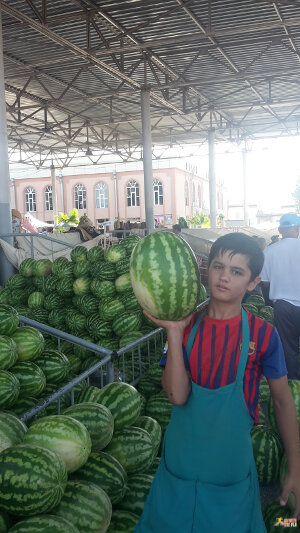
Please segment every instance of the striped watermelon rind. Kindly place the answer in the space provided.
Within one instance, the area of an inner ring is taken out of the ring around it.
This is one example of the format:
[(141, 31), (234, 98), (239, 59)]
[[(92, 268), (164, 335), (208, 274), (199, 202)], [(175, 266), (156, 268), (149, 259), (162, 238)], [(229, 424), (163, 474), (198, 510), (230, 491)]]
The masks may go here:
[(130, 258), (130, 273), (133, 290), (142, 308), (147, 310), (154, 317), (167, 320), (179, 320), (193, 312), (197, 305), (200, 288), (200, 273), (194, 253), (188, 244), (178, 236), (170, 232), (157, 232), (144, 237), (135, 247)]
[(44, 374), (48, 383), (60, 383), (65, 380), (69, 376), (70, 370), (70, 363), (66, 355), (61, 352), (57, 350), (50, 350), (44, 350), (40, 358), (36, 360), (36, 364), (40, 367)]
[(114, 420), (114, 426), (115, 430), (118, 430), (134, 423), (139, 416), (141, 407), (139, 393), (134, 387), (126, 383), (116, 382), (105, 385), (101, 390), (100, 388), (99, 402), (108, 408), (112, 413)]
[(8, 369), (14, 365), (18, 359), (17, 346), (12, 338), (5, 335), (0, 335), (0, 370), (4, 370)]
[(127, 489), (125, 496), (118, 506), (119, 508), (133, 513), (139, 516), (142, 514), (146, 500), (150, 490), (153, 478), (150, 474), (142, 473), (135, 474), (128, 476)]
[(75, 472), (71, 477), (72, 479), (89, 482), (101, 487), (108, 495), (113, 505), (119, 503), (124, 498), (126, 491), (127, 475), (121, 464), (112, 456), (102, 451), (98, 453), (91, 453), (85, 465)]
[(120, 509), (113, 510), (111, 521), (107, 533), (133, 533), (137, 525), (139, 520), (139, 516), (131, 512)]
[(38, 397), (42, 393), (45, 388), (46, 384), (46, 378), (44, 373), (42, 369), (36, 364), (30, 361), (18, 361), (10, 370), (16, 377), (19, 381), (20, 385), (20, 396), (29, 396)]
[(6, 448), (0, 455), (0, 508), (16, 516), (30, 516), (48, 512), (60, 502), (66, 486), (67, 478), (67, 473), (63, 462), (59, 455), (43, 447), (25, 444), (22, 444)]
[(20, 385), (19, 381), (16, 376), (9, 371), (5, 370), (0, 370), (0, 408), (5, 409), (13, 406), (17, 399), (19, 395), (20, 389)]
[(61, 517), (49, 514), (42, 515), (31, 517), (20, 521), (12, 527), (9, 531), (9, 533), (80, 533), (76, 526)]
[(253, 428), (251, 432), (253, 451), (255, 461), (258, 475), (259, 483), (262, 485), (266, 485), (279, 479), (279, 474), (280, 464), (283, 453), (283, 447), (279, 437), (274, 431), (267, 427), (262, 425), (258, 425)]
[(44, 338), (41, 332), (35, 328), (28, 326), (24, 326), (22, 327), (18, 327), (11, 336), (15, 342), (17, 346), (18, 355), (18, 359), (22, 361), (30, 360), (33, 361), (38, 358), (41, 354), (44, 348)]
[(112, 439), (104, 451), (117, 459), (121, 463), (127, 474), (131, 474), (146, 471), (150, 466), (153, 460), (153, 445), (149, 433), (140, 427), (130, 426), (115, 432)]
[(140, 416), (134, 423), (136, 427), (139, 427), (145, 430), (149, 433), (152, 442), (153, 448), (153, 461), (157, 455), (158, 451), (160, 447), (162, 435), (162, 431), (160, 426), (158, 422), (154, 419), (148, 416)]
[(105, 533), (109, 525), (112, 512), (112, 508), (110, 500), (104, 490), (92, 483), (80, 481), (68, 481), (64, 494), (57, 508), (54, 510), (55, 514), (64, 518), (72, 523), (83, 533)]
[(107, 446), (112, 437), (114, 429), (114, 422), (113, 417), (109, 409), (103, 405), (97, 403), (88, 402), (76, 404), (66, 409), (63, 414), (74, 418), (83, 424), (87, 429), (91, 438), (92, 447), (92, 451), (100, 451)]
[(10, 413), (6, 412), (0, 412), (0, 452), (9, 447), (13, 445), (19, 444), (22, 442), (27, 429), (26, 425), (16, 416)]
[(27, 444), (42, 446), (55, 452), (60, 455), (64, 462), (68, 472), (72, 472), (78, 469), (86, 462), (91, 450), (91, 441), (90, 436), (85, 426), (77, 420), (68, 416), (62, 415), (52, 415), (35, 421), (30, 427), (25, 435), (24, 442)]
[(164, 433), (169, 423), (171, 417), (172, 411), (172, 405), (169, 401), (165, 393), (159, 393), (149, 398), (146, 404), (145, 412), (146, 416), (151, 417), (158, 421), (161, 427), (163, 433)]
[(12, 306), (4, 304), (0, 304), (0, 335), (6, 335), (10, 336), (15, 332), (19, 324), (19, 318), (18, 313)]

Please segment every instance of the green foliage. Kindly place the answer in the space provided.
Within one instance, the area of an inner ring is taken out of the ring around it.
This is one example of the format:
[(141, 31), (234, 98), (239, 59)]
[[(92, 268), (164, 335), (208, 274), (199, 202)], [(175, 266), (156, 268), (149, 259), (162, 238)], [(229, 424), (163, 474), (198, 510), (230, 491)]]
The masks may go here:
[(193, 214), (192, 216), (186, 217), (187, 220), (191, 226), (208, 227), (210, 226), (210, 222), (207, 216), (203, 213), (198, 213), (200, 214)]
[(300, 176), (297, 180), (295, 192), (292, 195), (295, 200), (295, 204), (297, 213), (300, 213)]
[(188, 224), (185, 218), (183, 217), (179, 217), (178, 222), (182, 229), (183, 228), (188, 228)]
[[(64, 213), (60, 212), (58, 217), (57, 218), (57, 224), (62, 224), (67, 225), (72, 227), (76, 227), (79, 223), (78, 214), (76, 207), (69, 212), (69, 215)], [(57, 231), (63, 232), (67, 231), (62, 226), (61, 228), (57, 228), (56, 227)]]

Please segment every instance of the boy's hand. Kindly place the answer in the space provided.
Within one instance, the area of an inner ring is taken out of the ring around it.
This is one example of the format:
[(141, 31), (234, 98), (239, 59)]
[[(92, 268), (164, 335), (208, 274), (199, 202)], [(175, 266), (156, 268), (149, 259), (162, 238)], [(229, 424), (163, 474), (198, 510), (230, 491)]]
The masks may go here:
[(293, 518), (300, 519), (300, 460), (298, 467), (290, 473), (288, 473), (284, 481), (282, 492), (280, 498), (280, 505), (286, 505), (288, 498), (291, 492), (295, 497), (295, 507), (293, 515)]
[(153, 322), (159, 327), (165, 328), (168, 332), (169, 331), (173, 329), (180, 329), (183, 331), (189, 323), (193, 315), (193, 314), (190, 315), (181, 320), (177, 321), (171, 321), (158, 319), (154, 317), (149, 313), (145, 310), (143, 310), (143, 312), (147, 318), (151, 320)]

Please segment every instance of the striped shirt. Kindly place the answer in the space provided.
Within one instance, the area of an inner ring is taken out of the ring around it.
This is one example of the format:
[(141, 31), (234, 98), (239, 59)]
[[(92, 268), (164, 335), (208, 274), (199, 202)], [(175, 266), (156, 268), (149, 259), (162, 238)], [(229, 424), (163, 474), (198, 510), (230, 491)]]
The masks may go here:
[[(227, 320), (216, 320), (205, 315), (198, 330), (191, 353), (189, 363), (186, 350), (187, 342), (191, 329), (201, 313), (196, 313), (185, 330), (183, 340), (183, 354), (186, 368), (190, 372), (192, 380), (199, 385), (206, 388), (215, 389), (231, 383), (235, 381), (240, 355), (242, 339), (242, 324), (241, 315)], [(255, 423), (258, 423), (258, 406), (259, 384), (262, 374), (268, 378), (278, 379), (287, 374), (284, 354), (279, 336), (276, 330), (272, 325), (253, 315), (247, 311), (250, 333), (249, 354), (244, 376), (244, 395), (247, 408)], [(161, 366), (165, 365), (167, 353), (162, 357)]]

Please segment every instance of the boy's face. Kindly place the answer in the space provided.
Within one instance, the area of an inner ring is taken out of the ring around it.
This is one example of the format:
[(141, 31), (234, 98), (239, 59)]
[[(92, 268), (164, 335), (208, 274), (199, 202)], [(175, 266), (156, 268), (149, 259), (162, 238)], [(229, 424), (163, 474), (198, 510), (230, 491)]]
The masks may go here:
[(230, 256), (231, 252), (227, 251), (226, 253), (220, 254), (213, 259), (209, 268), (209, 285), (211, 296), (214, 300), (230, 303), (241, 303), (243, 297), (246, 291), (252, 291), (262, 278), (257, 277), (251, 282), (251, 272), (248, 263), (248, 258), (242, 254), (237, 254)]

